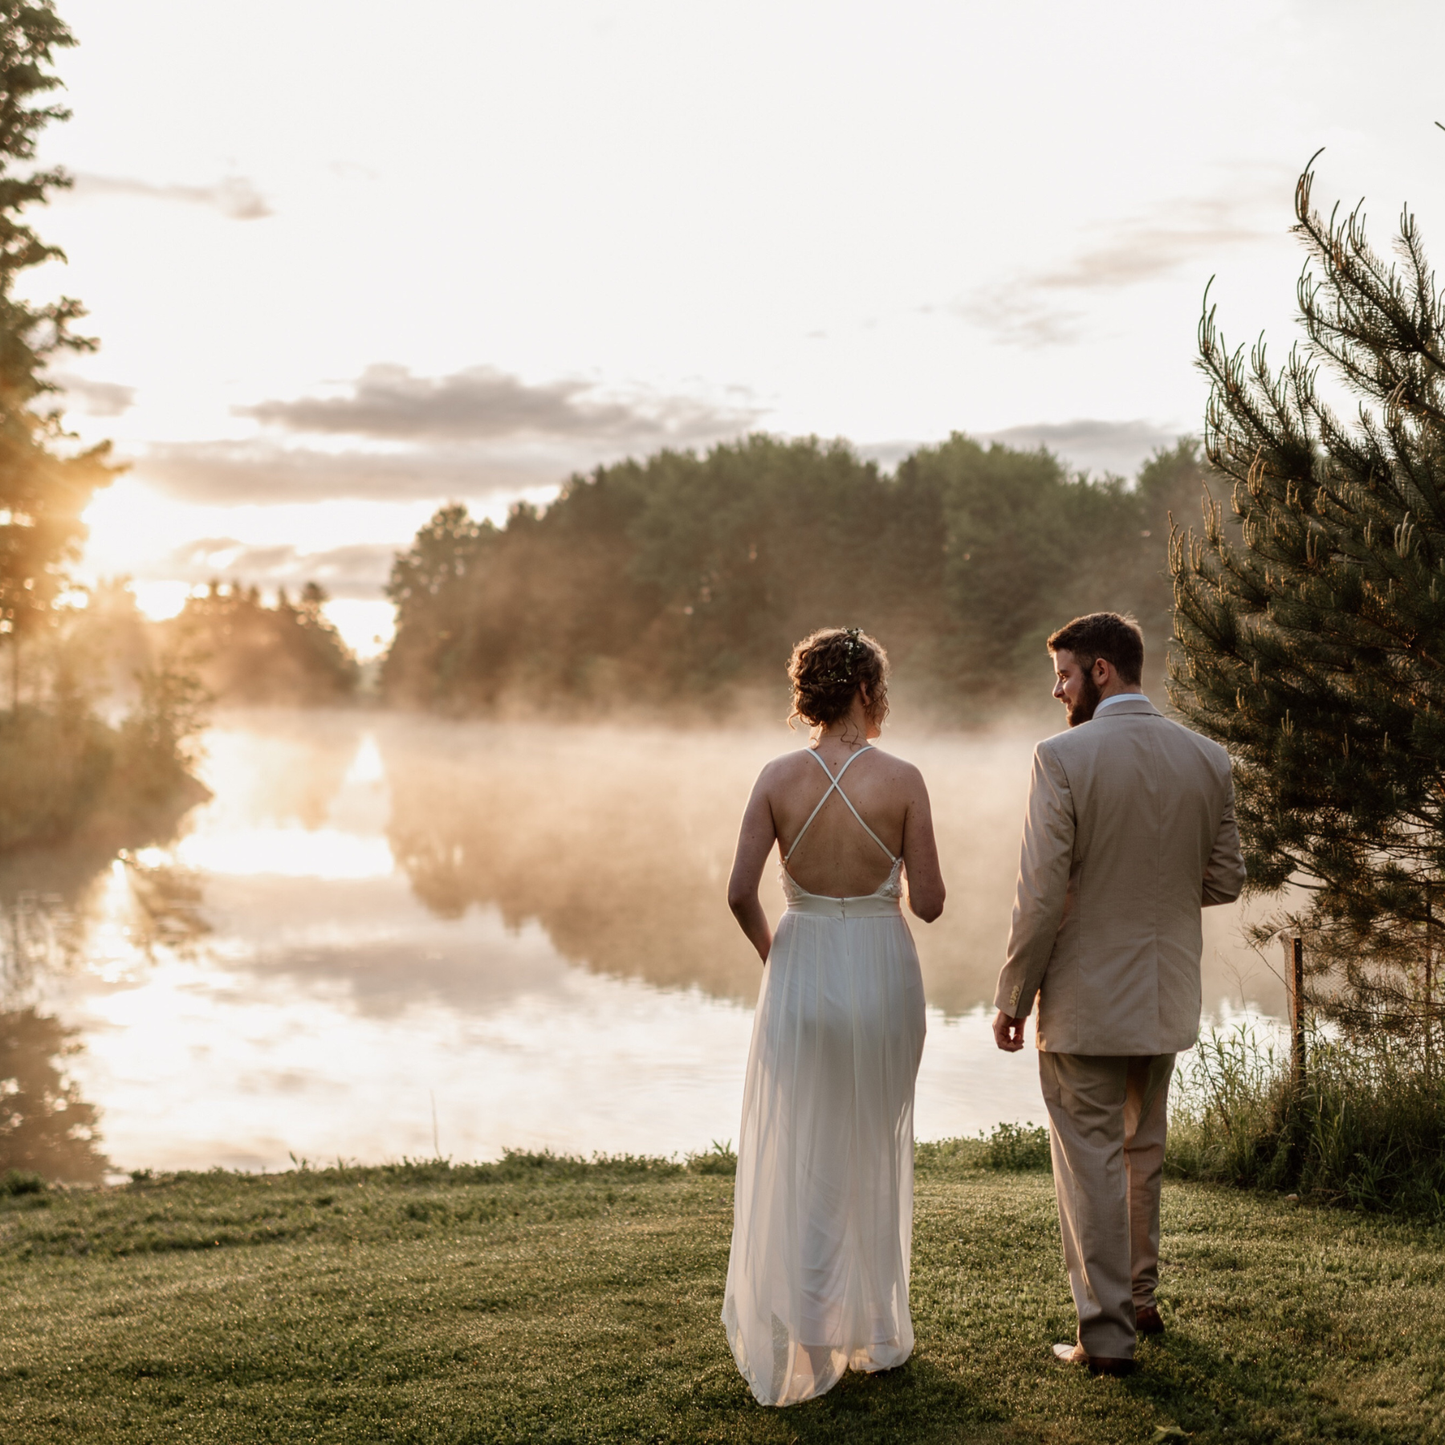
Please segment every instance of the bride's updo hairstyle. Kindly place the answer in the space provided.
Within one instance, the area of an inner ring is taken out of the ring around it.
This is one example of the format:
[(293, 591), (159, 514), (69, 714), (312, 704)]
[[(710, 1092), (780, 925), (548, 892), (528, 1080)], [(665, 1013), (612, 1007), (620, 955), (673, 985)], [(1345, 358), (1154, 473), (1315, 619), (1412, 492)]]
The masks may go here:
[(795, 645), (788, 668), (793, 703), (789, 726), (796, 717), (813, 726), (826, 726), (847, 715), (860, 685), (868, 686), (872, 721), (880, 724), (888, 712), (887, 683), (889, 668), (886, 652), (874, 638), (856, 628), (819, 629)]

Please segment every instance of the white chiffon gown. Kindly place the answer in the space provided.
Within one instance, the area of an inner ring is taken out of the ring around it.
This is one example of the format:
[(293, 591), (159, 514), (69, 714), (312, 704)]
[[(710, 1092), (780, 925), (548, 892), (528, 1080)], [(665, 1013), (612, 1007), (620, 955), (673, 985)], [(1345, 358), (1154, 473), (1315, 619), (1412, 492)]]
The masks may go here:
[[(914, 1088), (925, 1034), (925, 1005), (917, 954), (900, 906), (902, 862), (876, 837), (838, 784), (864, 747), (834, 775), (814, 751), (831, 784), (783, 860), (782, 879), (787, 902), (765, 967), (747, 1065), (735, 1190), (735, 1217), (722, 1319), (738, 1367), (760, 1404), (784, 1407), (825, 1393), (849, 1369), (869, 1372), (901, 1365), (914, 1344), (908, 1295), (912, 1229)], [(836, 791), (893, 864), (887, 879), (873, 894), (842, 898), (810, 894), (794, 883), (786, 865), (829, 796)]]

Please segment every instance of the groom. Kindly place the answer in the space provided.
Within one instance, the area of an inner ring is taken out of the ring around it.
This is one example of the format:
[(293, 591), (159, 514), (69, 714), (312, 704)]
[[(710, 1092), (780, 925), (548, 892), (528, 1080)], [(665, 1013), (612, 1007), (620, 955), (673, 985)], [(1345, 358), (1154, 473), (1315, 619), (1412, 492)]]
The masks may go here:
[(1053, 694), (1066, 707), (1069, 730), (1039, 743), (1035, 751), (1012, 927), (997, 990), (994, 1034), (1000, 1050), (1021, 1050), (1026, 1019), (1038, 998), (1037, 1040), (1042, 1087), (1051, 1122), (1052, 1157), (1065, 1259), (1078, 1318), (1077, 1344), (1053, 1346), (1056, 1357), (1098, 1373), (1121, 1374), (1131, 1369), (1137, 1333), (1160, 1334), (1164, 1328), (1153, 1296), (1158, 1276), (1159, 1209), (1169, 1084), (1177, 1052), (1196, 1043), (1201, 1011), (1201, 907), (1235, 900), (1246, 878), (1235, 821), (1229, 759), (1222, 747), (1163, 717), (1141, 690), (1143, 634), (1134, 620), (1104, 611), (1077, 618), (1047, 639), (1057, 676)]

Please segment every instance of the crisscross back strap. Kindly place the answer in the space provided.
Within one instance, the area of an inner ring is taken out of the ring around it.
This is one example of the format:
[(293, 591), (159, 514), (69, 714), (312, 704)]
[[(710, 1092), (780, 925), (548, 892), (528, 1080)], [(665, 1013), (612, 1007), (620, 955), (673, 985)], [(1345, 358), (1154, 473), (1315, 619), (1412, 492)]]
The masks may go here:
[(847, 759), (836, 775), (832, 774), (827, 765), (816, 750), (808, 750), (829, 778), (830, 784), (809, 816), (784, 858), (785, 864), (789, 861), (827, 800), (836, 791), (862, 828), (896, 865), (898, 859), (864, 820), (840, 786), (842, 778), (854, 761), (864, 752), (873, 750), (871, 744), (867, 744)]

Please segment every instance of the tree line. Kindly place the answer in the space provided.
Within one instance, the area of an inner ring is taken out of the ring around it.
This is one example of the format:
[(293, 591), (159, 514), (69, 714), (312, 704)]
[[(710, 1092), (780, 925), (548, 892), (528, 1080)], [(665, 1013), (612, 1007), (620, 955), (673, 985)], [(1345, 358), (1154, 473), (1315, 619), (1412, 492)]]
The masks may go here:
[(1205, 468), (1196, 443), (1186, 438), (1148, 460), (1135, 479), (1079, 476), (1046, 450), (1024, 451), (959, 435), (909, 455), (891, 475), (843, 443), (753, 435), (698, 454), (670, 450), (574, 476), (546, 510), (518, 504), (502, 526), (474, 519), (457, 503), (438, 510), (394, 563), (387, 592), (396, 608), (397, 629), (381, 673), (385, 697), (394, 704), (479, 714), (516, 702), (564, 709), (617, 703), (725, 705), (740, 695), (779, 692), (792, 643), (819, 625), (860, 625), (888, 647), (898, 690), (929, 698), (955, 720), (968, 721), (1046, 688), (1048, 632), (1081, 612), (1106, 608), (1134, 613), (1145, 629), (1155, 675), (1161, 668), (1173, 604), (1167, 552), (1171, 511), (1198, 514)]
[(190, 596), (179, 614), (157, 628), (162, 644), (184, 657), (210, 698), (223, 702), (307, 706), (341, 702), (354, 696), (360, 676), (359, 664), (323, 611), (328, 595), (316, 581), (305, 583), (294, 602), (283, 587), (269, 606), (255, 586), (213, 580), (204, 593)]

